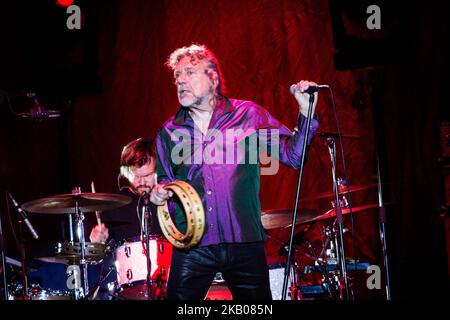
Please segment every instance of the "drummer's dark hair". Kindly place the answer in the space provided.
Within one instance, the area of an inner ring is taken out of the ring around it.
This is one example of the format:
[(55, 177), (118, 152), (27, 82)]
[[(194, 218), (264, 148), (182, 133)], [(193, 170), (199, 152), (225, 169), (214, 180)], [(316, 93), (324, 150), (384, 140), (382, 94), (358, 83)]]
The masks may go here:
[(153, 158), (154, 162), (156, 158), (154, 147), (154, 144), (152, 140), (148, 138), (139, 138), (132, 141), (123, 147), (120, 161), (121, 171), (133, 167), (137, 167), (139, 168), (151, 162)]

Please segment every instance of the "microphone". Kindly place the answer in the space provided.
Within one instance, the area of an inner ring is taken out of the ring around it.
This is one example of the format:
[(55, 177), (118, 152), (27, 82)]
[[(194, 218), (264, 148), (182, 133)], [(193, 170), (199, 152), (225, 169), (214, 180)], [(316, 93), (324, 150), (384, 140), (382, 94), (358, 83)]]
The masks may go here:
[(143, 199), (145, 207), (146, 206), (150, 205), (149, 204), (150, 197), (150, 193), (148, 193), (145, 191), (144, 190), (141, 196)]
[(29, 221), (25, 211), (19, 206), (17, 202), (14, 198), (11, 193), (8, 192), (8, 194), (13, 203), (14, 207), (15, 207), (22, 217), (23, 220), (27, 226), (32, 235), (34, 239), (38, 239), (39, 237), (37, 233)]
[(26, 93), (25, 96), (29, 98), (33, 98), (33, 107), (27, 112), (23, 112), (18, 114), (24, 118), (29, 118), (33, 120), (43, 120), (43, 119), (59, 117), (60, 116), (60, 112), (56, 110), (47, 110), (41, 106), (41, 105), (37, 99), (37, 98), (35, 93)]
[[(316, 92), (325, 90), (329, 89), (329, 86), (327, 85), (314, 85), (310, 86), (303, 92), (306, 93), (312, 94)], [(295, 95), (295, 92), (297, 88), (297, 84), (294, 84), (290, 86), (289, 90), (292, 95)]]

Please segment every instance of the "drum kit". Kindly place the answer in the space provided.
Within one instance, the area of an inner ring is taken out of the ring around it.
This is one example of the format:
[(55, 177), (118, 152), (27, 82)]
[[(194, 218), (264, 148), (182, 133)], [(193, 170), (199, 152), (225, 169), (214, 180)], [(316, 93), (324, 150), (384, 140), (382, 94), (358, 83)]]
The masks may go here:
[[(339, 267), (341, 262), (338, 247), (338, 230), (336, 222), (336, 210), (333, 208), (322, 213), (311, 209), (299, 209), (295, 224), (297, 232), (293, 239), (293, 261), (290, 266), (288, 295), (286, 300), (319, 299), (329, 299), (338, 300), (342, 299), (341, 290), (343, 285), (341, 271)], [(269, 275), (273, 299), (277, 300), (282, 299), (283, 284), (288, 246), (287, 242), (281, 239), (284, 230), (292, 227), (293, 215), (293, 209), (275, 209), (263, 211), (261, 220), (269, 242), (280, 248), (277, 252), (281, 262), (269, 264)], [(352, 213), (362, 213), (378, 207), (378, 203), (351, 207), (346, 199), (346, 194), (369, 189), (376, 186), (376, 184), (366, 184), (368, 185), (353, 186), (339, 189), (342, 216), (346, 216)], [(346, 257), (346, 270), (356, 271), (361, 270), (367, 270), (370, 264)], [(302, 201), (314, 201), (333, 197), (334, 193), (323, 193), (302, 199)], [(313, 226), (320, 229), (316, 234), (312, 233)]]
[[(53, 256), (35, 258), (40, 261), (66, 265), (67, 290), (58, 290), (43, 288), (38, 284), (27, 285), (27, 280), (20, 283), (13, 283), (8, 286), (8, 299), (15, 300), (94, 300), (101, 285), (114, 269), (118, 278), (111, 284), (107, 284), (110, 290), (108, 300), (146, 300), (161, 299), (165, 297), (165, 288), (170, 268), (172, 246), (168, 241), (157, 236), (149, 236), (148, 242), (141, 239), (130, 239), (121, 243), (111, 241), (107, 244), (90, 242), (86, 241), (84, 230), (85, 213), (109, 210), (121, 207), (130, 203), (132, 199), (126, 195), (102, 193), (81, 193), (74, 189), (74, 193), (53, 196), (24, 203), (21, 207), (24, 211), (32, 213), (56, 215), (67, 215), (69, 230), (69, 240), (62, 242), (58, 242), (55, 246)], [(112, 259), (114, 263), (110, 266), (107, 274), (102, 276), (96, 285), (91, 288), (88, 279), (88, 267)], [(147, 251), (151, 261), (151, 276), (147, 280)], [(148, 283), (153, 287), (148, 291)], [(149, 250), (147, 250), (147, 242), (149, 246)]]
[[(117, 274), (114, 282), (108, 284), (110, 299), (137, 300), (145, 300), (164, 299), (166, 295), (166, 286), (169, 273), (173, 245), (163, 237), (150, 237), (148, 242), (138, 237), (119, 243), (111, 244), (95, 243), (86, 241), (84, 231), (85, 213), (103, 211), (118, 208), (131, 202), (131, 198), (120, 194), (74, 192), (70, 194), (57, 195), (28, 202), (22, 205), (23, 210), (33, 213), (66, 215), (69, 227), (69, 240), (55, 244), (54, 256), (37, 258), (42, 261), (66, 264), (67, 290), (53, 290), (34, 284), (25, 289), (26, 282), (11, 285), (8, 290), (10, 299), (52, 300), (94, 300), (101, 284), (113, 269)], [(295, 300), (316, 294), (337, 300), (340, 284), (339, 256), (337, 252), (337, 228), (333, 221), (337, 216), (334, 208), (322, 214), (313, 209), (300, 209), (294, 226), (304, 228), (294, 237), (294, 247), (306, 243), (305, 234), (311, 226), (318, 222), (324, 224), (322, 232), (325, 238), (319, 252), (309, 243), (307, 253), (302, 253), (309, 257), (309, 263), (305, 265), (295, 259), (290, 271), (290, 294), (288, 299)], [(291, 228), (293, 209), (276, 209), (262, 212), (261, 220), (269, 240), (275, 241), (279, 245), (278, 255), (284, 258), (287, 250), (286, 242), (272, 235), (269, 231)], [(269, 265), (270, 284), (274, 299), (281, 299), (285, 263)], [(347, 187), (339, 192), (343, 205), (341, 214), (360, 213), (378, 207), (374, 204), (350, 207), (345, 199), (346, 193), (370, 189), (373, 185)], [(102, 277), (92, 289), (88, 282), (88, 270), (89, 266), (101, 263), (112, 256), (114, 262), (107, 275)], [(224, 285), (218, 281), (212, 285), (207, 299), (216, 299), (213, 297), (232, 298), (228, 291), (223, 291)], [(369, 264), (347, 260), (347, 268), (355, 270), (366, 270)], [(323, 193), (304, 199), (313, 201), (333, 197), (332, 193)], [(148, 278), (147, 258), (151, 261), (151, 274)], [(150, 283), (152, 290), (148, 289)]]

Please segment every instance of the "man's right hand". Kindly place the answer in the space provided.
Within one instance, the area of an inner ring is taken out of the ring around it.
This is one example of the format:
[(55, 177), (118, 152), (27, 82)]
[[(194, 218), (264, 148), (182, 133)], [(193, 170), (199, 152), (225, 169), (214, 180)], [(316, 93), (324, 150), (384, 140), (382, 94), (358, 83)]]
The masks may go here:
[(164, 189), (164, 185), (160, 184), (156, 184), (152, 189), (150, 199), (151, 202), (156, 205), (164, 205), (165, 202), (173, 195), (172, 191)]
[(103, 223), (100, 225), (97, 224), (92, 230), (90, 234), (90, 241), (94, 243), (101, 243), (105, 244), (109, 236), (109, 232), (105, 225)]

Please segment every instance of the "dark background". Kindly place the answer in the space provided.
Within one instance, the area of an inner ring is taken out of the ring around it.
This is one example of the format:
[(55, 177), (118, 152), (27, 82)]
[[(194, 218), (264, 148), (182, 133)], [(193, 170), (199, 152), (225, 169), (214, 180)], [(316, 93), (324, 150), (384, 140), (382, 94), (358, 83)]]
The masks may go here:
[[(90, 192), (90, 182), (95, 181), (97, 192), (118, 192), (117, 179), (121, 147), (136, 137), (153, 137), (161, 124), (178, 110), (178, 106), (171, 72), (163, 66), (167, 56), (176, 48), (194, 43), (206, 44), (215, 52), (221, 64), (230, 97), (252, 100), (262, 105), (290, 128), (294, 127), (298, 109), (288, 87), (303, 78), (330, 85), (334, 92), (341, 132), (359, 139), (343, 138), (343, 144), (348, 180), (352, 185), (368, 185), (376, 182), (376, 153), (380, 156), (384, 199), (387, 204), (388, 251), (391, 264), (392, 298), (443, 298), (449, 285), (444, 228), (442, 216), (445, 203), (443, 178), (438, 159), (442, 153), (439, 132), (440, 122), (449, 120), (448, 101), (443, 79), (448, 73), (449, 4), (444, 1), (430, 1), (420, 6), (393, 4), (387, 1), (281, 0), (177, 1), (76, 1), (82, 12), (82, 30), (67, 30), (66, 25), (67, 13), (53, 1), (37, 1), (3, 1), (0, 7), (0, 90), (8, 94), (11, 107), (15, 113), (27, 111), (31, 104), (23, 92), (36, 92), (41, 104), (48, 109), (61, 111), (62, 117), (35, 122), (14, 115), (3, 93), (0, 106), (0, 205), (7, 255), (18, 258), (17, 249), (9, 221), (16, 225), (16, 211), (8, 213), (5, 190), (12, 192), (20, 203), (67, 192), (77, 185), (85, 192)], [(382, 265), (379, 241), (377, 209), (354, 213), (352, 227), (347, 217), (347, 224), (354, 235), (347, 234), (347, 254), (370, 263)], [(331, 190), (331, 169), (328, 151), (323, 138), (317, 136), (310, 149), (304, 175), (301, 199)], [(293, 207), (298, 172), (282, 167), (276, 176), (263, 176), (260, 196), (264, 210)], [(50, 251), (55, 242), (65, 240), (65, 216), (29, 214), (41, 237), (37, 242), (24, 231), (30, 258)], [(317, 110), (321, 132), (337, 132), (330, 96), (322, 93)], [(377, 203), (377, 189), (372, 187), (351, 195), (353, 207)], [(377, 3), (381, 9), (382, 30), (368, 30), (366, 7)], [(300, 203), (302, 207), (324, 212), (331, 208), (330, 199)], [(267, 244), (269, 264), (280, 259), (276, 254), (279, 244), (269, 238)], [(288, 240), (288, 230), (269, 230), (269, 234), (283, 240)], [(383, 290), (368, 296), (383, 299)], [(344, 169), (340, 164), (337, 175), (344, 177)], [(308, 236), (317, 241), (314, 227)]]

